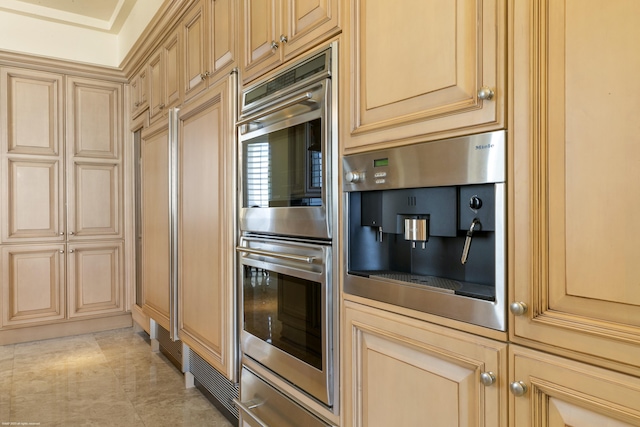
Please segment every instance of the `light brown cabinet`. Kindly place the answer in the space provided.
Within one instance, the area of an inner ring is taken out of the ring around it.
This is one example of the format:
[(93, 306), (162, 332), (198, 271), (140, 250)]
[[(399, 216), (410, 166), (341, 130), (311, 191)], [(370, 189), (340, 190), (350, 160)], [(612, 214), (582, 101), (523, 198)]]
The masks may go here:
[(230, 72), (236, 61), (237, 25), (237, 2), (232, 0), (199, 0), (183, 19), (181, 25), (184, 44), (184, 76), (183, 89), (185, 102)]
[(234, 366), (235, 336), (231, 333), (234, 329), (234, 279), (235, 235), (233, 227), (235, 212), (234, 170), (235, 130), (236, 78), (235, 74), (216, 84), (180, 111), (178, 129), (179, 186), (178, 221), (178, 326), (180, 339), (211, 365), (232, 381), (235, 376)]
[(152, 122), (158, 118), (167, 116), (167, 111), (172, 107), (181, 103), (180, 80), (181, 76), (180, 72), (181, 68), (181, 54), (180, 33), (176, 31), (167, 36), (163, 43), (159, 46), (149, 60), (147, 67), (147, 74), (149, 81), (148, 92), (149, 115)]
[(512, 206), (513, 228), (511, 234), (513, 283), (510, 292), (518, 315), (511, 318), (510, 333), (512, 341), (577, 358), (606, 367), (640, 376), (640, 246), (636, 245), (634, 224), (640, 223), (640, 183), (637, 166), (640, 162), (640, 135), (635, 117), (640, 113), (637, 94), (640, 90), (640, 52), (632, 41), (640, 38), (640, 29), (634, 17), (640, 15), (640, 3), (632, 0), (609, 2), (595, 0), (554, 2), (530, 0), (514, 3), (513, 76), (513, 124), (510, 134), (514, 148)]
[(62, 75), (16, 68), (0, 68), (0, 127), (2, 171), (2, 211), (1, 218), (3, 243), (33, 241), (61, 242), (65, 241), (64, 190), (64, 110), (64, 79)]
[[(2, 188), (1, 224), (2, 228), (2, 327), (11, 329), (15, 326), (45, 325), (80, 317), (87, 318), (124, 313), (123, 240), (122, 171), (122, 84), (90, 78), (59, 75), (41, 71), (7, 67), (1, 69), (0, 111)], [(22, 341), (21, 335), (10, 331), (2, 334), (0, 342)], [(54, 336), (60, 332), (50, 330), (43, 335), (35, 335), (31, 338)]]
[(66, 315), (65, 257), (65, 244), (51, 244), (39, 245), (31, 244), (29, 245), (6, 245), (2, 247), (2, 321), (0, 327), (59, 321), (65, 319)]
[(358, 151), (412, 143), (505, 128), (506, 84), (506, 0), (487, 0), (480, 3), (460, 0), (415, 0), (402, 2), (402, 8), (395, 3), (383, 0), (356, 0), (343, 3), (344, 18), (349, 27), (343, 34), (340, 62), (341, 88), (341, 138), (343, 151)]
[(521, 427), (599, 426), (640, 426), (640, 378), (602, 369), (517, 346), (510, 345), (511, 386), (513, 392), (510, 397), (510, 425)]
[(159, 122), (142, 131), (141, 142), (141, 169), (142, 201), (141, 206), (142, 244), (142, 304), (143, 312), (167, 330), (171, 329), (170, 320), (170, 263), (171, 263), (169, 202), (170, 198), (169, 179), (170, 168), (168, 122)]
[(507, 426), (507, 348), (506, 344), (413, 319), (396, 314), (346, 301), (341, 341), (343, 364), (342, 387), (343, 425), (351, 427), (364, 426), (373, 427), (395, 425), (424, 425), (427, 419), (429, 426), (470, 426), (474, 425)]
[(341, 31), (340, 10), (340, 0), (312, 0), (301, 2), (290, 0), (241, 0), (241, 10), (240, 14), (242, 25), (240, 34), (241, 40), (241, 71), (242, 81), (246, 83), (266, 73), (281, 64), (301, 54)]
[(143, 67), (140, 71), (135, 74), (130, 83), (130, 107), (131, 117), (135, 119), (137, 117), (143, 112), (146, 111), (149, 105), (147, 94), (148, 90), (147, 71), (147, 67)]

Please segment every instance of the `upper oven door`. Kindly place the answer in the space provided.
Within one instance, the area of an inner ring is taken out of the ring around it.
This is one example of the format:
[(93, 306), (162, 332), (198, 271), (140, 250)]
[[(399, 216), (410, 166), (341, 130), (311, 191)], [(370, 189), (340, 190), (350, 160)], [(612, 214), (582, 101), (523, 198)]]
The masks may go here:
[(279, 98), (277, 103), (271, 103), (254, 111), (239, 123), (240, 186), (239, 193), (241, 231), (327, 239), (331, 238), (331, 225), (327, 217), (330, 185), (326, 168), (330, 148), (327, 143), (330, 127), (327, 117), (331, 79), (323, 79)]

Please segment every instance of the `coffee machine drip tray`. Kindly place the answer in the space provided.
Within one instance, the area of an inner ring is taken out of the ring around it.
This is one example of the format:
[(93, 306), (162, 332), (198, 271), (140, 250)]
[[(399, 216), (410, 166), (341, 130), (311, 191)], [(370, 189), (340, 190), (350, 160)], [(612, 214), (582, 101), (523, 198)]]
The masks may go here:
[(452, 294), (460, 296), (465, 296), (488, 301), (495, 301), (495, 291), (493, 286), (484, 285), (435, 276), (414, 274), (403, 272), (384, 270), (375, 270), (361, 271), (349, 271), (349, 275), (362, 277), (393, 284)]
[(375, 274), (370, 274), (369, 277), (396, 282), (403, 282), (402, 284), (410, 283), (422, 286), (429, 286), (435, 288), (440, 291), (453, 293), (457, 290), (461, 290), (462, 286), (459, 282), (444, 278), (432, 276), (414, 275), (416, 274), (389, 272), (391, 273)]

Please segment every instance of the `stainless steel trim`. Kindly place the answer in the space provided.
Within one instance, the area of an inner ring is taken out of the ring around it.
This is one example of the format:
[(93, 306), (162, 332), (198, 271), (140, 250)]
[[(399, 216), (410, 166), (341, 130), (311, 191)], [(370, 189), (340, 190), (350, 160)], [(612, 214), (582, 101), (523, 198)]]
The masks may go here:
[(238, 252), (264, 256), (285, 259), (310, 263), (313, 263), (316, 257), (312, 256), (302, 256), (290, 254), (274, 252), (270, 251), (259, 250), (246, 248), (247, 247), (238, 246), (236, 249)]
[(305, 93), (287, 101), (273, 106), (267, 109), (262, 110), (257, 114), (253, 115), (242, 120), (237, 122), (238, 127), (239, 126), (250, 123), (258, 119), (269, 115), (282, 110), (293, 105), (302, 103), (303, 102), (318, 102), (313, 99), (313, 92), (305, 92)]
[[(461, 185), (506, 182), (506, 135), (504, 130), (401, 147), (358, 154), (343, 156), (343, 176), (358, 176), (359, 180), (355, 182), (343, 179), (343, 190), (347, 192), (360, 191)], [(380, 160), (387, 160), (388, 167)]]
[(179, 185), (178, 180), (179, 173), (178, 169), (179, 161), (178, 137), (179, 133), (179, 108), (170, 108), (169, 113), (168, 134), (169, 142), (169, 205), (170, 231), (169, 235), (170, 261), (169, 269), (170, 273), (170, 282), (169, 280), (170, 292), (169, 296), (170, 302), (170, 321), (169, 334), (172, 341), (179, 341), (178, 310), (178, 212), (178, 197)]

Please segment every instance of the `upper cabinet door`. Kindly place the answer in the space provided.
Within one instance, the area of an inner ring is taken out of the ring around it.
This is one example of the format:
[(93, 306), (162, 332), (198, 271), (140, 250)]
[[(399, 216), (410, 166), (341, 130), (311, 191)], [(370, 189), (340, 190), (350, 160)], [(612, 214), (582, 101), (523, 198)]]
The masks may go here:
[(64, 103), (63, 90), (63, 79), (61, 75), (23, 69), (3, 68), (0, 71), (0, 123), (4, 124), (0, 130), (0, 138), (3, 154), (25, 154), (51, 156), (58, 156), (62, 155), (64, 125), (63, 120)]
[(122, 127), (122, 84), (75, 77), (69, 77), (67, 81), (67, 127), (66, 132), (68, 152), (68, 157), (87, 157), (114, 160), (118, 160), (121, 155)]
[(340, 30), (340, 4), (339, 0), (307, 0), (305, 1), (284, 1), (283, 29), (279, 39), (283, 45), (285, 60), (298, 55), (317, 45), (319, 40), (327, 39)]
[(206, 62), (207, 58), (206, 54), (208, 47), (206, 33), (205, 13), (204, 8), (205, 3), (201, 1), (196, 4), (196, 7), (187, 14), (182, 22), (182, 30), (183, 34), (185, 58), (184, 65), (184, 86), (185, 98), (190, 98), (192, 94), (196, 93), (206, 85), (206, 71), (207, 66)]
[(514, 150), (513, 185), (513, 231), (511, 239), (514, 302), (527, 304), (527, 313), (513, 317), (510, 329), (513, 340), (532, 345), (541, 342), (552, 348), (570, 350), (597, 357), (599, 364), (638, 375), (640, 364), (640, 254), (635, 225), (640, 223), (640, 174), (640, 134), (637, 119), (640, 115), (640, 50), (636, 47), (640, 34), (637, 18), (640, 14), (640, 3), (635, 0), (576, 0), (554, 1), (529, 0), (515, 2), (513, 57), (514, 76), (513, 125), (511, 132)]
[(400, 3), (383, 0), (354, 0), (344, 2), (345, 19), (349, 24), (341, 50), (341, 69), (344, 83), (341, 94), (343, 104), (341, 108), (343, 144), (344, 149), (379, 148), (497, 129), (504, 127), (506, 28), (506, 0), (410, 0)]
[(242, 67), (242, 79), (246, 82), (270, 70), (281, 62), (280, 45), (280, 35), (281, 21), (280, 0), (241, 0), (241, 17), (242, 27), (241, 31)]

